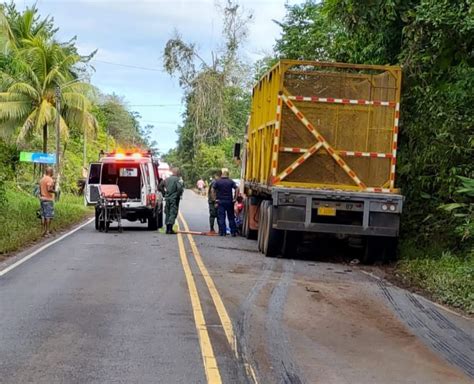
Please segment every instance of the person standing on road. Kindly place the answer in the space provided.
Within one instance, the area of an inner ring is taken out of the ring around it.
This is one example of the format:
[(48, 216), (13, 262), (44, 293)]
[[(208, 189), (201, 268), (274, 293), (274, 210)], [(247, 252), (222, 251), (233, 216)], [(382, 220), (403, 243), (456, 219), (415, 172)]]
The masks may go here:
[(173, 227), (175, 223), (178, 213), (180, 200), (183, 193), (183, 185), (181, 180), (179, 176), (179, 168), (172, 168), (172, 175), (165, 179), (162, 183), (161, 189), (165, 199), (166, 230), (166, 234), (175, 234)]
[(230, 231), (232, 236), (235, 238), (237, 231), (235, 220), (234, 209), (235, 198), (237, 187), (236, 183), (231, 179), (229, 179), (229, 171), (225, 167), (222, 171), (222, 177), (218, 180), (214, 181), (213, 188), (218, 206), (218, 213), (219, 235), (224, 237), (226, 234), (226, 215), (229, 222)]
[(54, 218), (54, 204), (55, 182), (53, 178), (53, 168), (48, 167), (45, 169), (45, 173), (39, 183), (39, 190), (40, 206), (42, 225), (43, 232), (43, 236), (49, 236), (51, 233), (50, 227), (52, 219)]
[[(208, 191), (208, 195), (209, 215), (210, 233), (214, 234), (215, 233), (214, 226), (216, 219), (218, 219), (218, 210), (215, 193), (213, 192), (213, 188), (215, 181), (220, 179), (221, 175), (221, 171), (219, 171), (215, 173), (214, 178), (210, 183)], [(218, 225), (219, 227), (219, 223), (218, 221)], [(219, 229), (219, 233), (221, 232)]]
[(204, 192), (205, 184), (202, 178), (200, 178), (197, 182), (197, 187), (200, 195), (204, 195), (205, 191)]

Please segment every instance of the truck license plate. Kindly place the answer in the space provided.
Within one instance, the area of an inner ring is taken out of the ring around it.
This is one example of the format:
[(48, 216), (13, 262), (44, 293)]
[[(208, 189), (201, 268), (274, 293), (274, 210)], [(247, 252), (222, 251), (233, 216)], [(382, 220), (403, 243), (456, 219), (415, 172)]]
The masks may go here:
[(318, 210), (318, 215), (323, 216), (336, 216), (336, 209), (331, 207), (319, 207)]

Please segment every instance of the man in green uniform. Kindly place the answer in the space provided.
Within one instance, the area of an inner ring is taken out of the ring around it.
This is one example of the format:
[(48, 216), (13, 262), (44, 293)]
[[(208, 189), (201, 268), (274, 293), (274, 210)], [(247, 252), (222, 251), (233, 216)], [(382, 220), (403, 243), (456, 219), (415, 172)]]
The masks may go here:
[(183, 193), (183, 185), (178, 174), (179, 174), (179, 168), (172, 168), (172, 175), (165, 179), (162, 183), (162, 192), (163, 192), (166, 204), (165, 203), (166, 226), (166, 234), (175, 234), (173, 227), (176, 220), (178, 214), (179, 204), (180, 199)]
[(209, 215), (210, 233), (215, 233), (214, 225), (216, 220), (217, 220), (218, 215), (218, 211), (216, 197), (212, 189), (215, 181), (221, 178), (221, 171), (217, 171), (214, 176), (214, 178), (210, 184), (209, 183), (208, 195)]

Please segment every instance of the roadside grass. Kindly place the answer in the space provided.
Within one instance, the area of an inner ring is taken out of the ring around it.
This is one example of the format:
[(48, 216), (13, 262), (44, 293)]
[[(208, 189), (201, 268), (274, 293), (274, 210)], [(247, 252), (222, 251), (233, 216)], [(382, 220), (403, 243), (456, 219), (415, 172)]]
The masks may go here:
[[(24, 191), (15, 185), (9, 183), (6, 186), (6, 203), (0, 207), (0, 261), (3, 255), (15, 251), (24, 246), (40, 238), (42, 233), (40, 220), (36, 216), (36, 212), (39, 207), (39, 201), (31, 194)], [(83, 197), (65, 194), (62, 194), (59, 202), (55, 203), (55, 218), (52, 223), (52, 230), (57, 231), (65, 228), (83, 219), (92, 211), (83, 205)]]
[(421, 288), (435, 299), (450, 306), (461, 309), (469, 314), (474, 314), (474, 250), (470, 250), (460, 255), (454, 254), (449, 251), (443, 251), (434, 245), (430, 248), (421, 249), (411, 242), (403, 242), (400, 248), (401, 260), (397, 263), (396, 275), (401, 280), (404, 285)]

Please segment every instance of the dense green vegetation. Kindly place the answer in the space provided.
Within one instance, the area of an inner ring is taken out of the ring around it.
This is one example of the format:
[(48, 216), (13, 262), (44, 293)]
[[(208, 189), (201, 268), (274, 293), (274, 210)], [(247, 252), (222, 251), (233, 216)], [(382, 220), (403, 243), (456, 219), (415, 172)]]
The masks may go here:
[[(2, 254), (8, 253), (14, 251), (27, 244), (39, 239), (42, 235), (40, 220), (36, 216), (36, 212), (39, 207), (38, 200), (30, 193), (23, 190), (15, 185), (9, 185), (6, 189), (6, 198), (9, 203), (0, 207), (0, 261)], [(84, 206), (82, 196), (78, 196), (65, 194), (55, 206), (55, 219), (52, 223), (52, 229), (56, 231), (69, 226), (77, 222), (91, 214), (91, 210)]]
[(185, 182), (192, 186), (199, 177), (209, 178), (216, 168), (226, 167), (230, 169), (232, 177), (240, 177), (240, 171), (232, 159), (234, 142), (242, 142), (250, 104), (250, 89), (252, 77), (252, 71), (242, 58), (239, 51), (247, 36), (247, 25), (252, 16), (242, 10), (235, 2), (228, 0), (221, 10), (223, 19), (222, 44), (224, 48), (217, 53), (212, 54), (212, 63), (208, 63), (203, 59), (193, 43), (186, 43), (177, 32), (167, 43), (164, 52), (164, 68), (171, 75), (176, 75), (185, 93), (185, 110), (182, 124), (178, 129), (179, 137), (177, 147), (165, 156), (168, 162), (181, 168)]
[[(54, 228), (59, 229), (80, 219), (88, 212), (83, 206), (82, 198), (70, 195), (78, 192), (78, 184), (89, 162), (98, 159), (100, 150), (109, 150), (119, 147), (153, 147), (149, 134), (152, 127), (141, 128), (138, 113), (128, 110), (124, 99), (116, 95), (104, 95), (89, 82), (90, 74), (89, 62), (96, 52), (83, 57), (78, 54), (74, 39), (63, 43), (57, 40), (57, 31), (52, 18), (42, 18), (35, 5), (22, 12), (18, 11), (14, 3), (0, 5), (0, 234), (0, 254), (11, 251), (39, 236), (39, 221), (34, 217), (39, 202), (32, 196), (33, 186), (41, 175), (41, 168), (32, 164), (19, 162), (19, 151), (52, 152), (56, 150), (55, 121), (60, 118), (60, 181), (61, 199), (57, 206)], [(56, 109), (58, 96), (61, 106), (60, 115)]]

